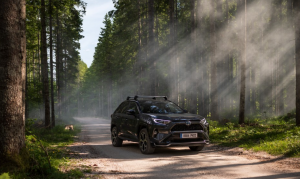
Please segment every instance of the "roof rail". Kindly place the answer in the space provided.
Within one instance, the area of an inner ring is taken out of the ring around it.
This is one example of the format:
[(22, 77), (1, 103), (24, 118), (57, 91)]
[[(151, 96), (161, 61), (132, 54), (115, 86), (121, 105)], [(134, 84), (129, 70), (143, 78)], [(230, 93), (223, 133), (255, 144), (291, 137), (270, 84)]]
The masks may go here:
[(150, 98), (156, 100), (156, 98), (165, 98), (163, 99), (167, 100), (167, 96), (141, 96), (135, 95), (137, 96), (128, 96), (127, 99), (128, 100), (132, 98), (132, 99), (137, 100), (137, 98)]

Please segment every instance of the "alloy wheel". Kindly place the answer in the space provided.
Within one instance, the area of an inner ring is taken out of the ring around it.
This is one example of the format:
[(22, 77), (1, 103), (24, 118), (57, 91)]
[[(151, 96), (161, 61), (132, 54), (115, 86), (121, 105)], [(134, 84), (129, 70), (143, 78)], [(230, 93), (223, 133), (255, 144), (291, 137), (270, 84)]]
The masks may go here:
[(147, 135), (143, 132), (141, 132), (140, 135), (140, 143), (139, 141), (140, 145), (140, 149), (144, 152), (147, 150), (148, 146), (148, 142), (146, 136)]
[(111, 139), (113, 144), (116, 144), (117, 136), (117, 132), (115, 128), (113, 128), (111, 135)]

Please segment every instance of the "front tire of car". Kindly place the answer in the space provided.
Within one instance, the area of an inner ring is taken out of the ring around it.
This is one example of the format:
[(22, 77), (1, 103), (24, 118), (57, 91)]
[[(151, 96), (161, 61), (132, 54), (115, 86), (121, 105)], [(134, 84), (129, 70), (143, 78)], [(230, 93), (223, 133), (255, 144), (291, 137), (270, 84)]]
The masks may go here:
[(149, 154), (154, 153), (155, 149), (153, 146), (152, 148), (149, 137), (147, 130), (147, 128), (146, 130), (145, 128), (141, 130), (139, 134), (139, 145), (140, 151), (144, 154)]
[(117, 127), (113, 127), (112, 131), (111, 132), (111, 137), (112, 145), (115, 147), (121, 147), (123, 142), (123, 140), (118, 137), (118, 134)]
[(203, 146), (189, 146), (190, 150), (195, 151), (200, 151), (204, 148), (204, 144)]

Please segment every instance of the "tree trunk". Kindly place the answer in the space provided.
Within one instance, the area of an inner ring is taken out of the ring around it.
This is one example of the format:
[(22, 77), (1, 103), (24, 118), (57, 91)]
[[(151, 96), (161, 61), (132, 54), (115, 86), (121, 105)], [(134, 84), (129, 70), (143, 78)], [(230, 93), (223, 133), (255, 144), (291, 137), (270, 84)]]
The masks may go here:
[(23, 149), (25, 146), (25, 85), (26, 51), (26, 28), (25, 24), (26, 14), (26, 0), (14, 0), (12, 1), (2, 1), (0, 8), (0, 33), (1, 35), (0, 42), (0, 93), (0, 156), (1, 160), (0, 165), (0, 173), (5, 172), (8, 163), (15, 163), (15, 167), (19, 167), (21, 161), (17, 161), (18, 157), (14, 157), (22, 153)]
[(102, 78), (101, 82), (102, 80), (101, 85), (101, 117), (105, 116), (104, 115), (104, 81)]
[(148, 27), (149, 37), (149, 41), (148, 45), (149, 53), (148, 63), (150, 67), (149, 73), (150, 89), (150, 95), (155, 95), (155, 72), (156, 68), (155, 59), (154, 54), (155, 56), (155, 46), (154, 48), (155, 41), (154, 30), (155, 32), (154, 25), (154, 0), (148, 0)]
[(197, 80), (196, 83), (197, 84), (196, 89), (198, 93), (197, 98), (198, 98), (197, 102), (198, 104), (196, 110), (197, 110), (197, 114), (204, 116), (205, 116), (204, 109), (205, 104), (204, 101), (204, 89), (205, 85), (204, 80), (204, 71), (203, 64), (204, 66), (203, 59), (203, 45), (202, 47), (203, 41), (201, 36), (204, 36), (202, 29), (202, 15), (200, 15), (202, 9), (201, 8), (201, 0), (196, 0), (196, 5), (197, 3), (196, 10), (196, 20), (196, 24), (197, 28), (196, 35), (197, 40), (195, 46), (196, 44), (196, 53), (196, 57), (195, 57), (198, 63), (197, 68), (197, 75), (198, 75), (200, 80)]
[(296, 55), (295, 53), (296, 67), (296, 125), (299, 126), (300, 126), (300, 1), (296, 0), (293, 1), (294, 9), (294, 14), (295, 32), (295, 47)]
[(57, 42), (56, 51), (56, 75), (57, 93), (57, 99), (58, 103), (57, 106), (57, 110), (58, 118), (61, 118), (62, 102), (62, 98), (61, 96), (63, 83), (62, 85), (62, 68), (63, 68), (61, 55), (62, 53), (62, 51), (61, 46), (62, 48), (61, 38), (60, 23), (58, 15), (58, 11), (57, 9), (56, 16), (56, 25), (57, 23), (56, 32), (56, 44)]
[[(264, 116), (265, 117), (267, 110), (267, 100), (265, 96), (266, 96), (267, 92), (267, 86), (266, 84), (264, 85), (260, 85), (259, 88), (258, 95), (259, 101), (259, 105), (260, 111)], [(260, 47), (264, 52), (265, 44), (264, 37), (265, 39), (264, 30), (265, 26), (264, 28), (265, 21), (262, 15), (261, 19), (262, 23), (261, 24), (261, 34), (260, 36), (261, 40)], [(259, 79), (258, 84), (264, 84), (267, 77), (266, 72), (264, 68), (260, 68), (259, 71), (260, 75), (259, 73), (260, 78)], [(263, 61), (265, 58), (264, 59), (264, 54), (263, 52), (260, 56), (259, 60)], [(263, 12), (262, 10), (261, 14)]]
[(61, 48), (62, 48), (64, 52), (63, 51), (64, 58), (62, 62), (62, 69), (63, 77), (62, 86), (63, 92), (61, 96), (62, 98), (62, 104), (63, 102), (62, 109), (63, 109), (62, 112), (65, 116), (65, 117), (69, 116), (68, 111), (68, 98), (65, 96), (68, 94), (68, 90), (69, 90), (67, 81), (68, 81), (67, 69), (68, 65), (67, 51), (66, 47), (66, 43), (65, 40), (63, 44), (65, 45), (64, 48), (62, 44)]
[(169, 97), (175, 101), (176, 97), (175, 93), (176, 89), (176, 81), (174, 77), (175, 77), (175, 60), (176, 60), (174, 55), (175, 55), (173, 50), (174, 50), (175, 45), (174, 42), (174, 0), (169, 0), (169, 30), (170, 32), (168, 40), (168, 47), (170, 52), (169, 57), (170, 55), (169, 63), (170, 65), (169, 70), (169, 79), (167, 79), (173, 83), (171, 83), (172, 89), (169, 93)]
[[(28, 62), (29, 64), (28, 60), (29, 61), (27, 57), (26, 56), (25, 63), (25, 91), (29, 90), (28, 89)], [(25, 121), (28, 117), (28, 101), (30, 100), (26, 99), (26, 97), (25, 95)], [(33, 58), (34, 60), (34, 57)]]
[(49, 35), (50, 41), (49, 45), (50, 47), (50, 66), (51, 82), (51, 122), (53, 128), (55, 125), (55, 121), (54, 104), (54, 95), (53, 78), (53, 53), (52, 42), (53, 44), (52, 35), (52, 2), (53, 1), (49, 0), (49, 16), (50, 16), (49, 20), (50, 36)]
[(247, 0), (245, 0), (244, 5), (245, 5), (244, 22), (243, 21), (244, 29), (244, 41), (241, 53), (242, 54), (240, 67), (241, 67), (240, 73), (241, 73), (240, 91), (240, 96), (239, 113), (239, 124), (243, 124), (245, 121), (245, 93), (246, 87), (245, 83), (246, 73), (246, 44), (247, 40), (246, 36), (247, 32), (246, 25), (247, 24), (246, 21), (247, 17), (246, 16), (246, 6)]
[(215, 7), (215, 0), (211, 1), (211, 2), (213, 9), (210, 14), (210, 27), (211, 35), (210, 39), (211, 53), (211, 66), (210, 70), (211, 76), (211, 119), (217, 121), (219, 120), (218, 107), (218, 93), (217, 84), (218, 86), (217, 77), (217, 68), (216, 49), (216, 38), (215, 19), (215, 11), (214, 13)]
[[(286, 89), (284, 84), (283, 86), (284, 75), (285, 77), (284, 71), (286, 71), (286, 66), (288, 65), (281, 65), (281, 63), (283, 60), (284, 59), (280, 58), (280, 54), (278, 54), (278, 67), (277, 65), (278, 71), (278, 79), (279, 79), (277, 87), (279, 88), (278, 93), (279, 91), (278, 98), (278, 113), (279, 115), (283, 115), (284, 113), (284, 92)], [(282, 25), (281, 24), (280, 28), (282, 31), (284, 28), (283, 24), (284, 24), (283, 16), (282, 12), (280, 15), (280, 22)], [(284, 9), (283, 4), (285, 1), (286, 0), (281, 0), (280, 9), (280, 13)]]
[[(285, 100), (287, 105), (285, 110), (291, 111), (290, 110), (295, 108), (295, 82), (294, 74), (295, 68), (295, 62), (294, 58), (295, 54), (295, 48), (291, 48), (288, 54), (288, 60), (287, 66), (288, 64), (287, 69), (289, 69), (293, 71), (294, 72), (290, 74), (288, 78), (290, 79), (287, 85), (286, 90), (286, 100)], [(294, 25), (293, 18), (293, 0), (288, 0), (287, 3), (287, 24), (287, 28), (294, 28), (293, 25)]]
[(141, 27), (142, 29), (141, 15), (140, 0), (137, 1), (138, 20), (137, 25), (138, 23), (138, 42), (137, 59), (138, 73), (137, 78), (138, 84), (136, 94), (141, 94), (142, 84), (143, 67), (142, 62), (143, 64), (142, 55), (143, 57), (142, 50), (142, 32)]
[[(233, 84), (233, 64), (231, 48), (228, 52), (227, 57), (227, 76), (226, 81), (227, 79), (226, 85), (226, 89), (228, 90), (232, 87), (231, 84)], [(232, 118), (233, 117), (231, 114), (232, 114), (233, 104), (233, 100), (231, 96), (232, 96), (233, 90), (229, 91), (225, 98), (226, 103), (227, 111), (231, 111), (230, 112), (230, 115), (226, 116), (224, 117), (228, 118)], [(228, 0), (226, 2), (226, 12), (227, 24), (226, 23), (227, 32), (225, 33), (229, 34), (231, 33), (230, 24), (230, 13), (229, 4)]]
[[(159, 14), (155, 13), (155, 25), (156, 23), (155, 30), (154, 47), (155, 56), (154, 59), (154, 76), (153, 75), (154, 79), (154, 82), (155, 86), (154, 93), (155, 95), (159, 95), (159, 82), (157, 72), (157, 61), (156, 63), (157, 58), (161, 55), (157, 53), (159, 52), (158, 49), (160, 48), (159, 45), (159, 24), (158, 15)], [(159, 7), (159, 3), (158, 6), (155, 8), (158, 9)]]
[(45, 111), (45, 127), (48, 128), (50, 127), (50, 114), (49, 95), (48, 74), (47, 52), (46, 35), (46, 25), (45, 18), (46, 20), (45, 11), (45, 1), (43, 0), (41, 0), (41, 25), (42, 29), (41, 38), (42, 47), (41, 51), (42, 53), (41, 57), (42, 65), (42, 69), (43, 95)]
[[(196, 50), (199, 50), (197, 49), (196, 48), (196, 33), (195, 14), (195, 0), (191, 0), (190, 10), (191, 14), (190, 18), (191, 20), (191, 32), (190, 36), (192, 52), (191, 57), (191, 62), (192, 63), (188, 64), (190, 69), (193, 65), (197, 66), (196, 55)], [(196, 85), (194, 85), (190, 88), (189, 92), (188, 101), (188, 107), (190, 110), (190, 112), (196, 114), (197, 112), (197, 97), (198, 95)], [(199, 83), (195, 81), (192, 83), (196, 84)], [(195, 67), (195, 69), (198, 73), (198, 71)], [(197, 75), (199, 74), (197, 73), (196, 73)]]
[(178, 70), (177, 51), (176, 30), (176, 27), (177, 13), (175, 13), (175, 8), (174, 3), (175, 5), (177, 2), (177, 0), (175, 0), (176, 2), (176, 3), (172, 0), (169, 0), (169, 28), (170, 32), (169, 43), (169, 49), (171, 49), (171, 56), (170, 60), (171, 68), (171, 73), (173, 83), (172, 86), (173, 91), (171, 91), (171, 99), (172, 99), (178, 103), (179, 103), (178, 92), (179, 94), (178, 79)]
[[(252, 114), (256, 114), (256, 109), (257, 93), (256, 79), (257, 73), (257, 69), (252, 66), (252, 71), (251, 69), (252, 76), (251, 81), (252, 89), (251, 96), (252, 94), (251, 98), (252, 102), (251, 100), (251, 107), (252, 105), (251, 110)], [(255, 64), (257, 64), (257, 60), (255, 60)]]

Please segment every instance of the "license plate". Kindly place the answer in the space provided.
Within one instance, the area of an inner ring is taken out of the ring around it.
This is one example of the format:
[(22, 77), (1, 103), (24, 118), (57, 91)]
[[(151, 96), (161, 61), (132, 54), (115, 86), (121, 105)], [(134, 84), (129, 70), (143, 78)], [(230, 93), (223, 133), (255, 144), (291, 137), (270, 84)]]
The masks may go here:
[(180, 138), (197, 138), (197, 133), (181, 133), (180, 136)]

